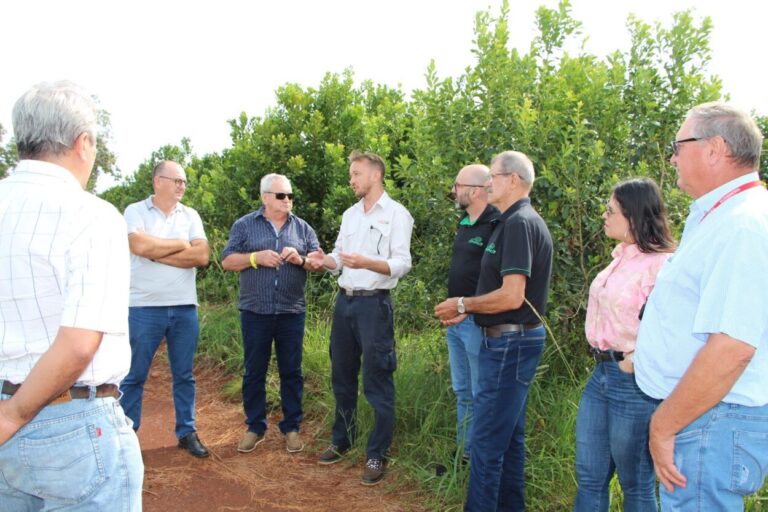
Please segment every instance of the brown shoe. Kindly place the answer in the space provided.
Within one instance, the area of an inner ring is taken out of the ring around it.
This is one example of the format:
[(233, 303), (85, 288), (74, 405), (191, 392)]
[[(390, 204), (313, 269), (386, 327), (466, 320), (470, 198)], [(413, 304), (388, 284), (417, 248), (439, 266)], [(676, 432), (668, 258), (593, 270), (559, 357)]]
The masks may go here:
[(380, 483), (385, 475), (386, 463), (383, 459), (375, 458), (369, 458), (365, 465), (361, 481), (363, 485), (371, 486)]
[(248, 453), (253, 451), (264, 439), (264, 434), (258, 434), (254, 432), (248, 431), (244, 436), (242, 440), (238, 443), (237, 451), (243, 453)]
[(333, 464), (340, 461), (345, 453), (349, 451), (350, 447), (345, 447), (343, 448), (333, 444), (330, 444), (325, 451), (321, 453), (318, 459), (318, 463), (322, 465), (328, 465)]
[(294, 453), (302, 451), (304, 448), (304, 444), (300, 437), (298, 432), (293, 431), (285, 434), (286, 448), (289, 453)]

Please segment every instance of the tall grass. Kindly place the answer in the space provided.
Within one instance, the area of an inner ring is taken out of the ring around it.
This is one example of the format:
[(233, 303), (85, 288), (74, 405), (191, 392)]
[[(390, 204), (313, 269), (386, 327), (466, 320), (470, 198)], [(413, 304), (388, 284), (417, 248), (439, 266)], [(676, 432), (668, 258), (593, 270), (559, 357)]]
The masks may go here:
[[(415, 332), (397, 331), (398, 368), (395, 374), (397, 401), (397, 420), (390, 469), (397, 478), (388, 480), (389, 484), (409, 486), (418, 489), (426, 506), (438, 512), (462, 511), (469, 470), (455, 455), (455, 399), (452, 395), (444, 330), (435, 325)], [(575, 419), (581, 392), (593, 366), (584, 354), (563, 354), (556, 340), (549, 339), (529, 396), (527, 424), (526, 496), (529, 510), (547, 512), (563, 511), (571, 509), (577, 486), (574, 471), (575, 437)], [(330, 297), (312, 305), (307, 316), (304, 345), (303, 369), (305, 378), (304, 408), (307, 419), (319, 422), (328, 434), (333, 420), (334, 400), (330, 384), (330, 365), (328, 351), (330, 332)], [(228, 304), (203, 304), (201, 308), (201, 334), (199, 356), (223, 365), (233, 375), (229, 394), (238, 399), (242, 364), (239, 319), (236, 303)], [(360, 389), (359, 422), (361, 435), (353, 449), (352, 455), (362, 458), (368, 433), (373, 422), (372, 412)], [(747, 500), (746, 511), (757, 512), (768, 510), (768, 485), (758, 495)], [(268, 379), (268, 401), (276, 407), (279, 403), (279, 380), (274, 370)], [(622, 502), (618, 484), (615, 478), (611, 485), (611, 511), (620, 511)], [(439, 477), (437, 469), (441, 466), (446, 470)]]

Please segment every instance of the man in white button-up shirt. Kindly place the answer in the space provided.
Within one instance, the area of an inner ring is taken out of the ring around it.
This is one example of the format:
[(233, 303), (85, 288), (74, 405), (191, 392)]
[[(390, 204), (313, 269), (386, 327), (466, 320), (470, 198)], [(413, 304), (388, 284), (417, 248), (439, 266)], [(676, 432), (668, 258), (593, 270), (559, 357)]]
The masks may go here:
[(390, 291), (411, 268), (410, 242), (413, 225), (413, 218), (401, 204), (391, 199), (383, 188), (385, 169), (384, 161), (376, 154), (353, 152), (350, 158), (350, 185), (360, 200), (344, 212), (340, 231), (332, 253), (323, 257), (319, 251), (316, 255), (327, 269), (341, 273), (331, 335), (332, 383), (336, 404), (332, 443), (318, 459), (321, 464), (337, 463), (356, 438), (356, 408), (361, 357), (364, 393), (375, 412), (375, 423), (367, 444), (367, 460), (362, 479), (364, 485), (373, 485), (380, 482), (384, 475), (387, 451), (392, 441), (395, 415), (395, 392), (393, 376), (396, 366), (393, 314)]
[(37, 84), (18, 100), (13, 111), (14, 132), (21, 161), (8, 177), (0, 182), (0, 439), (0, 510), (78, 509), (103, 510), (141, 510), (143, 467), (138, 440), (118, 402), (118, 384), (127, 371), (130, 354), (127, 332), (129, 268), (125, 223), (114, 207), (84, 190), (96, 158), (97, 109), (90, 95), (69, 81)]

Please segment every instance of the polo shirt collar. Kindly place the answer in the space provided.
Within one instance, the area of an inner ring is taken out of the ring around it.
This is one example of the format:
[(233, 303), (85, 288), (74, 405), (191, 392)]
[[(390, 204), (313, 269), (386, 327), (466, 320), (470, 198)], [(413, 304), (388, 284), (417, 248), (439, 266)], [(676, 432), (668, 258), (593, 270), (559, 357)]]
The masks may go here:
[[(145, 199), (144, 203), (148, 210), (156, 209), (160, 211), (158, 207), (155, 206), (152, 200), (153, 196), (155, 195), (151, 195)], [(184, 207), (181, 202), (177, 202), (173, 210), (173, 214), (174, 213), (178, 211), (182, 211)]]
[(509, 218), (513, 214), (519, 210), (526, 205), (531, 205), (530, 197), (523, 197), (514, 203), (505, 211), (500, 215), (499, 220), (503, 221)]
[(469, 220), (469, 215), (467, 214), (460, 220), (459, 224), (463, 226), (471, 226), (488, 222), (492, 222), (498, 215), (498, 210), (493, 206), (487, 203), (486, 207), (479, 217), (472, 221)]
[[(265, 220), (269, 220), (264, 216), (264, 206), (260, 206), (254, 213), (255, 218), (261, 217)], [(291, 211), (288, 216), (288, 218), (286, 222), (291, 222), (292, 220), (295, 216)]]

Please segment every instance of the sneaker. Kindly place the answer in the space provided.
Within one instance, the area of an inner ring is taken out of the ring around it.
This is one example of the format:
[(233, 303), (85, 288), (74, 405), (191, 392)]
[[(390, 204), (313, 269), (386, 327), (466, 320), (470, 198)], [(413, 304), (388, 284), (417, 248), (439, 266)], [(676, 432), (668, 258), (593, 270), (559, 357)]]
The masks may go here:
[(300, 437), (298, 432), (294, 431), (285, 434), (286, 446), (286, 450), (290, 453), (294, 453), (302, 451), (304, 448), (304, 444)]
[(333, 464), (341, 460), (344, 454), (349, 451), (349, 447), (342, 448), (334, 444), (330, 444), (325, 451), (321, 453), (318, 459), (318, 463), (322, 465), (328, 465)]
[(361, 480), (362, 484), (370, 486), (375, 485), (381, 482), (385, 473), (386, 463), (384, 460), (377, 458), (369, 458), (365, 465)]
[(239, 443), (237, 449), (238, 452), (244, 453), (248, 453), (253, 451), (259, 444), (263, 442), (264, 438), (264, 434), (258, 434), (254, 432), (248, 431)]

